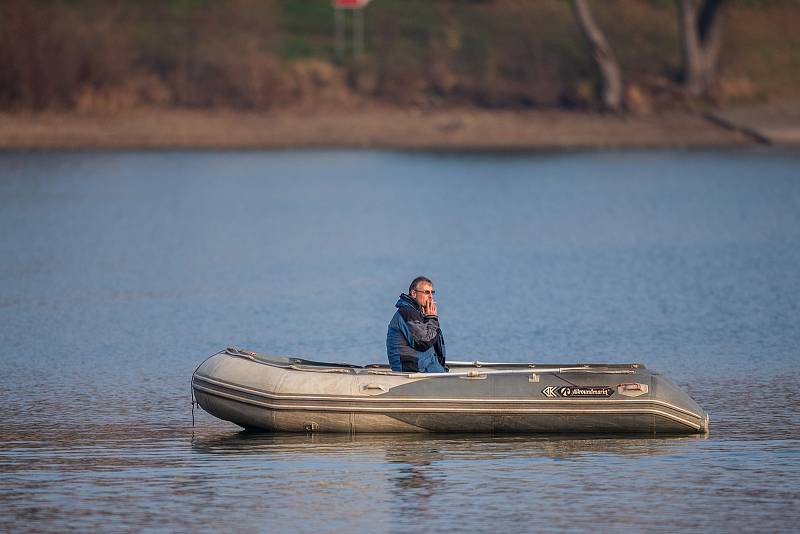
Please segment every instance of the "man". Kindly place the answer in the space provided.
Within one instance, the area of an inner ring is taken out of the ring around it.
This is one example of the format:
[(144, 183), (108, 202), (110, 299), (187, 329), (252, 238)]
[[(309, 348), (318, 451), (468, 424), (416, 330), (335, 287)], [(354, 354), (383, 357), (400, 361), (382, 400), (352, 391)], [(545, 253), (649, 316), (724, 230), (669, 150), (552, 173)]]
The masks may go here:
[(448, 372), (445, 363), (445, 345), (443, 336), (439, 326), (436, 303), (434, 297), (435, 293), (431, 280), (420, 275), (411, 282), (408, 294), (401, 294), (395, 305), (398, 309), (389, 324), (386, 343), (389, 363), (392, 371), (413, 372)]

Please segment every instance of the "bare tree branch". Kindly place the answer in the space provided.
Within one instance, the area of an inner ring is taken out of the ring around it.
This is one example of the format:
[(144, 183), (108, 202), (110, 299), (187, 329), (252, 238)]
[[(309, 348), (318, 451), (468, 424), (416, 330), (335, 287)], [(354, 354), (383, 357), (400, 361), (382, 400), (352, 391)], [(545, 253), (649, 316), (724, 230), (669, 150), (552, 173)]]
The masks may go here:
[(596, 23), (585, 0), (573, 0), (572, 5), (578, 25), (589, 44), (594, 58), (602, 76), (602, 101), (604, 109), (611, 111), (619, 111), (622, 106), (623, 93), (621, 72), (615, 56), (609, 44), (602, 31)]
[(721, 30), (719, 22), (719, 14), (726, 0), (705, 0), (698, 10), (695, 0), (677, 0), (677, 7), (684, 75), (684, 86), (687, 93), (692, 96), (706, 95), (712, 87), (716, 77), (719, 53), (721, 42)]

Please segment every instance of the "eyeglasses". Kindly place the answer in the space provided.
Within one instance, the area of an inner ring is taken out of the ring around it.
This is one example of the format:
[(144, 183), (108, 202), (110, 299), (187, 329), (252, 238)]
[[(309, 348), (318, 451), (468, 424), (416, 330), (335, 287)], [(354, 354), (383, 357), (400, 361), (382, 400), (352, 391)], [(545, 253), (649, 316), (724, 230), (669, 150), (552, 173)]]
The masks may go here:
[(435, 295), (436, 291), (434, 290), (422, 290), (416, 289), (413, 291), (427, 295)]

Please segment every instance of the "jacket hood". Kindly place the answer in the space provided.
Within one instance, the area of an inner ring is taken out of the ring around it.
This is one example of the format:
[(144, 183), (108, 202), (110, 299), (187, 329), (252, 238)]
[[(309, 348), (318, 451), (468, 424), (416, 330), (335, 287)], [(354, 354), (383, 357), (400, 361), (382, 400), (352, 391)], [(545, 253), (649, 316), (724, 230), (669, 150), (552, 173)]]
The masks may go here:
[(399, 299), (395, 305), (398, 309), (402, 307), (408, 307), (406, 306), (412, 307), (417, 310), (421, 312), (420, 306), (415, 299), (404, 293), (400, 295)]

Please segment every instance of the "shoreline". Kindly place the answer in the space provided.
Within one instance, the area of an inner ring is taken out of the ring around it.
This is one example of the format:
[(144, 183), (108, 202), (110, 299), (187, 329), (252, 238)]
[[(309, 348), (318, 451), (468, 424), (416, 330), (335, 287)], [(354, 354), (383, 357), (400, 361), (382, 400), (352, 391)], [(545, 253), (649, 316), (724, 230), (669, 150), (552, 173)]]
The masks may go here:
[(769, 130), (741, 122), (740, 117), (751, 117), (751, 122), (771, 116), (760, 111), (747, 114), (694, 114), (685, 112), (642, 116), (628, 115), (614, 116), (588, 112), (549, 110), (526, 111), (459, 109), (434, 110), (379, 108), (354, 111), (278, 111), (263, 113), (223, 110), (147, 109), (109, 114), (72, 112), (0, 113), (0, 150), (165, 149), (340, 149), (356, 148), (432, 150), (537, 150), (639, 148), (711, 148), (800, 142), (800, 120), (792, 121), (791, 136), (776, 141), (766, 134)]

